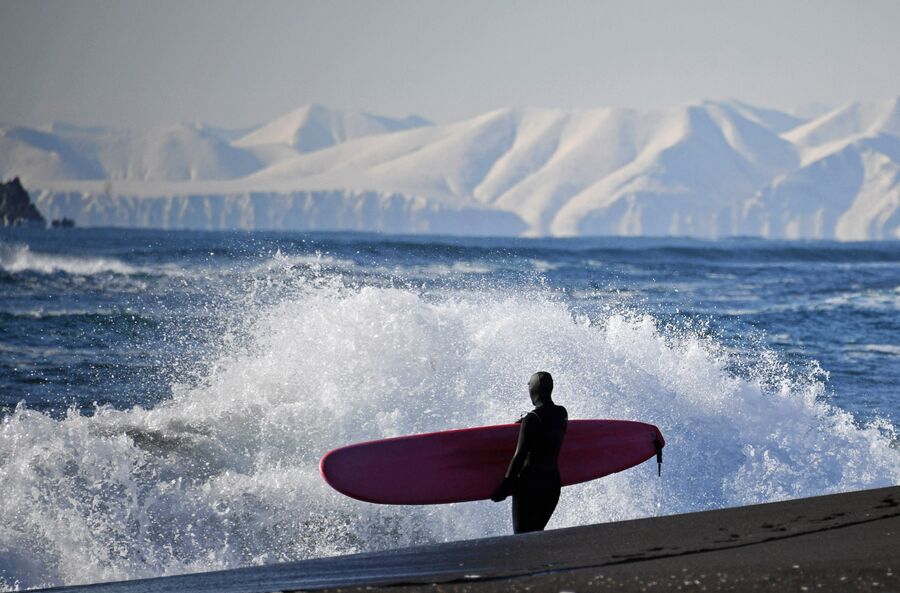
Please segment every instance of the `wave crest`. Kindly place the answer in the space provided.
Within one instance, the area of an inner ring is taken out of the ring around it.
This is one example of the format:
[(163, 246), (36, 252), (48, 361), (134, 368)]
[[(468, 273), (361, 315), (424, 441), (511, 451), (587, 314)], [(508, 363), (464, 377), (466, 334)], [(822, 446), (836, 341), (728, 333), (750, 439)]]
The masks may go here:
[(11, 244), (0, 241), (0, 269), (10, 274), (15, 274), (25, 272), (34, 272), (44, 274), (64, 273), (69, 275), (86, 276), (101, 274), (112, 274), (129, 275), (139, 273), (139, 269), (113, 258), (84, 257), (66, 256), (55, 254), (47, 254), (31, 251), (27, 245)]

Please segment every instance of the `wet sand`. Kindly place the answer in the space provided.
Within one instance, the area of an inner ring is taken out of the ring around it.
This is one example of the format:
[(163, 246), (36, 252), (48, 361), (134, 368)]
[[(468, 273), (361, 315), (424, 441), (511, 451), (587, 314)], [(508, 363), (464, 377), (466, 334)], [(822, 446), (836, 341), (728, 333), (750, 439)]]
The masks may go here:
[(168, 592), (257, 592), (316, 590), (341, 591), (448, 591), (452, 592), (549, 591), (900, 591), (900, 486), (713, 511), (554, 530), (543, 533), (501, 537), (225, 571), (52, 590), (131, 593)]

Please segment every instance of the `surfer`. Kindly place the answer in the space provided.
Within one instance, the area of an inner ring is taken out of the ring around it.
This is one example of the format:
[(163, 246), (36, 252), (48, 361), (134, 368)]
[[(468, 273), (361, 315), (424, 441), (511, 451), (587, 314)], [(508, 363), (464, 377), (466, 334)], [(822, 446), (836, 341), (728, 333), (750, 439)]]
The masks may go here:
[(549, 373), (542, 371), (532, 375), (528, 383), (529, 393), (535, 409), (519, 420), (520, 426), (517, 448), (504, 478), (490, 498), (499, 503), (512, 493), (512, 513), (514, 533), (542, 531), (548, 522), (558, 502), (561, 487), (561, 483), (557, 460), (566, 430), (568, 418), (566, 409), (553, 403), (551, 396), (554, 381)]

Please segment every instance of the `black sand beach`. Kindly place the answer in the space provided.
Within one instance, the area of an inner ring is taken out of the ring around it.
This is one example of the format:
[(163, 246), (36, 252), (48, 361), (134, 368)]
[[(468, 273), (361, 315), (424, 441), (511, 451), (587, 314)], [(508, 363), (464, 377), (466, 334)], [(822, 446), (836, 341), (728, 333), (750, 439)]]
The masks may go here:
[(900, 591), (900, 487), (893, 487), (729, 509), (554, 530), (543, 533), (465, 541), (423, 547), (173, 577), (52, 589), (57, 591), (105, 593), (194, 592), (262, 592), (312, 590), (360, 591), (607, 591)]

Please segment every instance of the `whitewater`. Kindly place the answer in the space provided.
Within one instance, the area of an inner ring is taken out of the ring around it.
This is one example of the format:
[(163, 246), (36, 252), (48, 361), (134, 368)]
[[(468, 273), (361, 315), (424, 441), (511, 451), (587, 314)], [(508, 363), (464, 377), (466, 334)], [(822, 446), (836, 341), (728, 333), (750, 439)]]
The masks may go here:
[(351, 500), (330, 489), (318, 475), (318, 461), (327, 450), (356, 441), (511, 421), (529, 408), (525, 384), (534, 370), (553, 372), (556, 398), (574, 418), (630, 418), (659, 425), (668, 442), (661, 479), (654, 462), (565, 490), (549, 528), (728, 507), (900, 483), (900, 450), (895, 429), (900, 409), (893, 386), (900, 373), (898, 332), (900, 245), (654, 240), (488, 240), (341, 234), (256, 234), (17, 230), (0, 233), (0, 385), (3, 389), (0, 434), (0, 590), (180, 574), (510, 533), (509, 505), (484, 502), (422, 507), (381, 506)]

